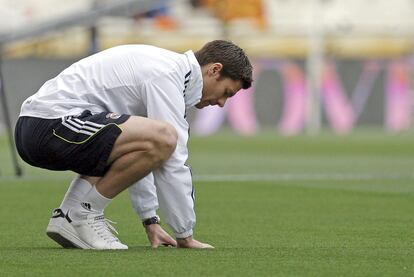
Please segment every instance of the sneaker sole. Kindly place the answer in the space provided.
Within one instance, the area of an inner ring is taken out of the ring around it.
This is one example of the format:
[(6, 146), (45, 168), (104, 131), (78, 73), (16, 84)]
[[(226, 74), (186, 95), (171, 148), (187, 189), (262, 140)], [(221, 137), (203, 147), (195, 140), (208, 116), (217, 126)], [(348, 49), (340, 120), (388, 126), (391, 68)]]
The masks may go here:
[(66, 239), (58, 233), (52, 232), (46, 232), (47, 236), (56, 242), (64, 248), (69, 249), (70, 249), (79, 248), (70, 241)]

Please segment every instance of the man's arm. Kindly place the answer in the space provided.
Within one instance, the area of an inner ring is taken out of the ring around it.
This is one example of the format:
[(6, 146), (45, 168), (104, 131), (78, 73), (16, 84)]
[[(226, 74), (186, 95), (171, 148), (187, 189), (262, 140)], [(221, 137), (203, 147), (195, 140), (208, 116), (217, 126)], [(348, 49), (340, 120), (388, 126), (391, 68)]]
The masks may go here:
[(135, 183), (135, 184), (129, 187), (128, 190), (131, 202), (134, 209), (139, 216), (141, 220), (152, 217), (156, 215), (156, 211), (158, 208), (158, 201), (156, 192), (156, 188), (154, 184), (154, 178), (151, 172), (149, 175)]
[[(156, 216), (156, 211), (158, 208), (158, 201), (156, 192), (156, 188), (154, 184), (154, 179), (152, 173), (151, 173), (133, 185), (128, 189), (132, 205), (134, 209), (138, 215), (141, 221), (151, 218)], [(152, 224), (148, 225), (144, 225), (151, 247), (156, 248), (161, 245), (168, 246), (176, 246), (177, 244), (175, 240), (167, 233), (165, 232), (159, 224)]]
[(193, 189), (191, 173), (189, 168), (185, 164), (188, 157), (187, 143), (188, 137), (188, 124), (184, 117), (185, 113), (185, 105), (182, 93), (178, 85), (171, 80), (167, 78), (157, 82), (148, 82), (145, 87), (146, 94), (148, 118), (154, 119), (166, 122), (170, 124), (176, 129), (178, 136), (177, 145), (175, 150), (169, 159), (159, 168), (153, 171), (155, 182), (157, 189), (159, 203), (162, 214), (165, 216), (167, 224), (173, 229), (179, 247), (203, 248), (203, 244), (198, 242), (192, 238), (194, 225), (196, 220), (194, 209)]

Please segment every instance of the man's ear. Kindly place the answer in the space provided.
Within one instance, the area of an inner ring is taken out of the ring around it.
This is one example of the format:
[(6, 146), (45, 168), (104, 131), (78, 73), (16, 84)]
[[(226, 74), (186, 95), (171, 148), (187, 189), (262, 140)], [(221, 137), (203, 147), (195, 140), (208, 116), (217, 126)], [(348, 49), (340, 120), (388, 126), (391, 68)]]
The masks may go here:
[(208, 71), (211, 76), (219, 75), (221, 70), (223, 67), (224, 66), (220, 63), (212, 63)]

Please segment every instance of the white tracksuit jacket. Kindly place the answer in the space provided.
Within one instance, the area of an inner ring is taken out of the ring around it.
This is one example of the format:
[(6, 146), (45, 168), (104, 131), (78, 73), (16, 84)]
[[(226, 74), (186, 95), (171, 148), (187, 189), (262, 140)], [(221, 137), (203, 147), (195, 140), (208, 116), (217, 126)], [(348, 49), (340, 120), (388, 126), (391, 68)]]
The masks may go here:
[(185, 118), (186, 110), (200, 101), (203, 83), (201, 69), (192, 51), (181, 54), (147, 45), (124, 45), (105, 50), (76, 62), (41, 87), (38, 92), (30, 97), (23, 103), (20, 116), (31, 116), (43, 118), (58, 118), (69, 115), (77, 115), (88, 108), (93, 114), (106, 111), (141, 116), (168, 122), (176, 128), (178, 135), (177, 147), (171, 157), (159, 168), (130, 188), (129, 191), (134, 208), (142, 218), (153, 216), (159, 205), (168, 225), (172, 228), (177, 238), (182, 238), (191, 235), (195, 220), (192, 179), (189, 167), (185, 165), (188, 155), (187, 145), (189, 126)]

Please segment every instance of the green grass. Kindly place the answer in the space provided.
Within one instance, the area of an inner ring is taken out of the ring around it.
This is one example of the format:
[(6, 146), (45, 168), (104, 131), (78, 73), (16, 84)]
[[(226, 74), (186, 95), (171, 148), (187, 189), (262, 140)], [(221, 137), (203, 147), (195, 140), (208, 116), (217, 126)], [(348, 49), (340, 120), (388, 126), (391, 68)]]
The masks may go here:
[(72, 175), (66, 172), (55, 173), (24, 166), (25, 177), (14, 178), (5, 137), (0, 137), (0, 276), (23, 275), (56, 276), (103, 276), (125, 275), (142, 276), (376, 276), (414, 276), (414, 134), (394, 136), (378, 132), (359, 132), (351, 136), (339, 137), (327, 134), (315, 137), (302, 136), (286, 138), (269, 131), (257, 137), (243, 138), (227, 133), (208, 138), (192, 138), (190, 145), (190, 162), (195, 176), (197, 224), (195, 231), (196, 238), (214, 245), (214, 250), (186, 250), (169, 248), (149, 249), (144, 231), (132, 209), (126, 192), (116, 198), (106, 212), (107, 216), (116, 221), (121, 240), (130, 246), (129, 251), (87, 251), (62, 249), (44, 234), (51, 210), (59, 204)]

